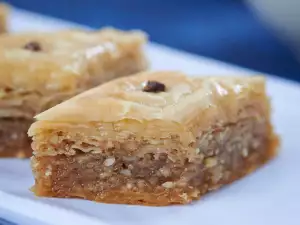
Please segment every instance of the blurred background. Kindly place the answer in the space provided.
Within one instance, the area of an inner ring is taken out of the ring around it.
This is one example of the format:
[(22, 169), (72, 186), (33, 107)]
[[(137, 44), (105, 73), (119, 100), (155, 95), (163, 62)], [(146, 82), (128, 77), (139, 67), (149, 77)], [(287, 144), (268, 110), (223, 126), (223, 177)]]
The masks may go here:
[(298, 81), (300, 80), (300, 0), (171, 0), (42, 0), (6, 0), (17, 7), (28, 10), (98, 28), (108, 25), (123, 29), (139, 28), (149, 33), (152, 41), (192, 53), (227, 62), (248, 68)]

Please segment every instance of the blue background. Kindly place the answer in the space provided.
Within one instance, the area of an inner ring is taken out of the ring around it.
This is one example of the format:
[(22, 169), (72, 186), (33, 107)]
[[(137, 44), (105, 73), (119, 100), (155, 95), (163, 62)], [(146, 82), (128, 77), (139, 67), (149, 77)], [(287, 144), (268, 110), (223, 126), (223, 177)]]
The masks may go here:
[(150, 34), (151, 40), (160, 43), (183, 50), (205, 56), (264, 72), (300, 81), (300, 65), (290, 49), (275, 36), (268, 28), (263, 25), (247, 7), (243, 3), (243, 1), (233, 0), (175, 0), (171, 1), (155, 0), (111, 0), (107, 1), (97, 0), (7, 0), (9, 2), (18, 7), (64, 19), (87, 25), (96, 28), (109, 25), (124, 29), (140, 28), (144, 30)]

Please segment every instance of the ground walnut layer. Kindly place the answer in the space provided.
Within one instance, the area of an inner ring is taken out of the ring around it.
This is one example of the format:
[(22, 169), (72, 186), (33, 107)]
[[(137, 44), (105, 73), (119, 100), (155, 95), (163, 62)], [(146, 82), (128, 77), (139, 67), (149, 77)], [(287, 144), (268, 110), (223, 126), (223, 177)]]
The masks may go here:
[[(255, 121), (255, 119), (248, 119), (235, 124), (228, 125), (210, 130), (210, 133), (205, 133), (198, 137), (199, 142), (195, 149), (195, 155), (189, 159), (177, 160), (165, 151), (157, 151), (155, 144), (141, 155), (126, 155), (126, 143), (115, 142), (111, 144), (111, 151), (106, 153), (83, 153), (88, 149), (95, 149), (108, 144), (104, 142), (95, 145), (93, 140), (79, 144), (60, 133), (58, 147), (78, 149), (74, 155), (60, 155), (48, 156), (43, 155), (33, 157), (32, 166), (35, 176), (36, 183), (33, 190), (38, 196), (72, 197), (88, 199), (101, 202), (153, 205), (185, 204), (210, 191), (218, 189), (223, 185), (231, 182), (249, 173), (262, 165), (274, 156), (277, 143), (276, 137), (267, 137), (268, 123)], [(135, 145), (141, 148), (150, 144), (131, 142), (131, 146)]]
[(32, 150), (30, 144), (30, 140), (27, 134), (28, 127), (32, 124), (33, 120), (34, 119), (11, 119), (6, 118), (4, 119), (0, 119), (0, 157), (16, 157), (20, 158), (29, 157), (32, 155)]
[(264, 164), (274, 156), (279, 142), (270, 122), (270, 104), (265, 92), (264, 77), (211, 77), (189, 78), (178, 72), (146, 72), (123, 79), (114, 80), (77, 96), (38, 115), (37, 120), (28, 131), (33, 140), (32, 146), (34, 153), (32, 160), (32, 168), (35, 178), (34, 193), (39, 196), (58, 197), (66, 198), (70, 197), (87, 199), (100, 202), (151, 205), (187, 204), (205, 194), (241, 178)]

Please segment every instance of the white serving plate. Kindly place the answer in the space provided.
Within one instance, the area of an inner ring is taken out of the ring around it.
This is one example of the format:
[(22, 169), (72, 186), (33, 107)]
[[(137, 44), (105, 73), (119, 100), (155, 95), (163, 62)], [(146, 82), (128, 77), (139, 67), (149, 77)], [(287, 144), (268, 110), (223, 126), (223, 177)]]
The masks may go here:
[[(300, 225), (299, 205), (300, 201), (300, 162), (300, 152), (297, 141), (300, 133), (300, 108), (297, 104), (300, 100), (300, 85), (283, 79), (268, 76), (268, 90), (274, 106), (274, 121), (277, 131), (282, 137), (282, 145), (280, 154), (277, 158), (256, 172), (245, 178), (214, 193), (209, 194), (201, 200), (187, 206), (151, 207), (120, 205), (94, 203), (89, 201), (72, 199), (49, 199), (37, 198), (29, 191), (29, 187), (33, 184), (33, 180), (30, 169), (29, 160), (7, 159), (0, 159), (0, 217), (13, 222), (24, 225), (28, 224), (69, 225), (91, 225), (95, 224), (102, 225), (168, 225), (191, 224), (216, 225), (280, 225), (284, 224), (293, 225)], [(235, 67), (230, 65), (185, 53), (155, 44), (149, 44), (146, 50), (150, 59), (153, 69), (164, 69), (181, 70), (192, 75), (218, 75), (247, 74), (255, 72)], [(70, 23), (14, 9), (11, 20), (11, 27), (12, 31), (43, 30), (53, 30), (76, 26)]]

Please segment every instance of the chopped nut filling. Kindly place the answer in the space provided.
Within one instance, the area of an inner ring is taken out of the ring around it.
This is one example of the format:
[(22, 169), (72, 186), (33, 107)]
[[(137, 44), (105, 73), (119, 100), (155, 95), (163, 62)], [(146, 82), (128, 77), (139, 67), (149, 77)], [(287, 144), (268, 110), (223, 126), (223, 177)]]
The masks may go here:
[(24, 157), (28, 157), (32, 155), (32, 150), (30, 146), (30, 140), (27, 135), (26, 133), (28, 129), (28, 128), (32, 122), (32, 120), (20, 119), (14, 119), (2, 118), (0, 121), (0, 157), (10, 157), (14, 156), (22, 158)]
[[(266, 138), (266, 122), (256, 122), (252, 120), (244, 120), (235, 125), (231, 125), (219, 130), (212, 135), (208, 133), (203, 133), (199, 136), (197, 146), (203, 146), (196, 149), (196, 154), (192, 160), (176, 161), (172, 160), (167, 153), (161, 153), (153, 146), (152, 152), (148, 152), (141, 156), (126, 155), (116, 147), (122, 145), (115, 145), (113, 153), (88, 153), (78, 150), (75, 155), (35, 156), (32, 163), (36, 179), (35, 193), (45, 195), (45, 190), (50, 196), (79, 197), (102, 201), (108, 193), (114, 190), (132, 191), (138, 193), (177, 193), (174, 202), (187, 203), (209, 191), (214, 190), (225, 184), (237, 179), (265, 162), (270, 157), (268, 150), (270, 141)], [(72, 148), (72, 142), (65, 140), (59, 144), (56, 139), (55, 144), (63, 148)], [(92, 144), (83, 143), (80, 148), (91, 148)], [(50, 175), (49, 168), (50, 164), (52, 169)]]

